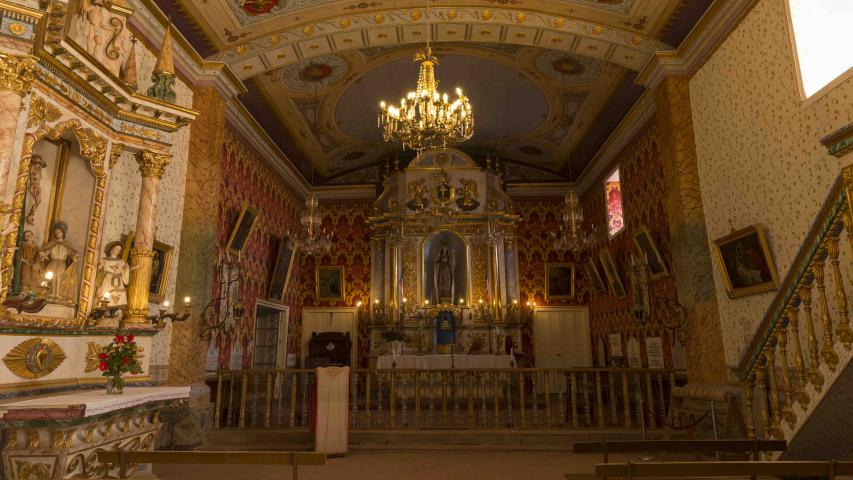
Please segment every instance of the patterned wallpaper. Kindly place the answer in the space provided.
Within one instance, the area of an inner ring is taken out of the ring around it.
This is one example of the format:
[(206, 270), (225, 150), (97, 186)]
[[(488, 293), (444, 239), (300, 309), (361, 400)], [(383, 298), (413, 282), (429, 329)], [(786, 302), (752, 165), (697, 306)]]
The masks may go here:
[[(709, 242), (737, 229), (756, 223), (764, 224), (780, 278), (785, 276), (817, 212), (839, 171), (839, 160), (827, 155), (818, 139), (853, 121), (853, 109), (849, 108), (853, 92), (853, 79), (848, 79), (818, 98), (802, 102), (784, 2), (780, 0), (760, 0), (748, 15), (690, 80), (690, 88), (699, 170)], [(776, 293), (770, 292), (734, 299), (728, 298), (715, 264), (714, 272), (727, 364), (737, 363)]]
[[(231, 232), (244, 205), (253, 207), (258, 213), (258, 219), (238, 262), (241, 271), (240, 296), (246, 312), (241, 325), (237, 328), (242, 334), (243, 365), (251, 365), (252, 333), (254, 329), (254, 312), (256, 301), (267, 297), (268, 283), (277, 248), (273, 241), (273, 237), (281, 238), (298, 229), (301, 201), (283, 179), (268, 166), (261, 155), (244, 139), (229, 126), (226, 130), (222, 159), (221, 192), (218, 209), (217, 232), (220, 257), (225, 255), (225, 248)], [(298, 342), (298, 322), (300, 317), (299, 282), (292, 278), (283, 303), (290, 306), (289, 343)], [(219, 338), (221, 364), (227, 365), (230, 360), (231, 341)], [(298, 276), (298, 268), (291, 274)]]
[[(607, 247), (614, 260), (628, 295), (619, 299), (609, 291), (604, 294), (591, 294), (588, 299), (594, 356), (598, 359), (599, 339), (607, 346), (607, 334), (622, 333), (623, 353), (629, 338), (634, 336), (638, 340), (645, 359), (645, 336), (664, 336), (665, 364), (671, 367), (671, 356), (668, 345), (671, 341), (671, 333), (660, 325), (663, 312), (654, 308), (651, 320), (646, 323), (638, 323), (633, 315), (632, 291), (627, 270), (633, 256), (638, 259), (640, 254), (633, 241), (633, 235), (636, 229), (645, 226), (653, 238), (667, 265), (671, 264), (669, 257), (669, 230), (664, 202), (662, 166), (657, 137), (658, 133), (656, 124), (652, 121), (630, 142), (614, 161), (614, 167), (618, 164), (620, 170), (625, 228), (609, 241), (605, 236), (606, 220), (604, 183), (604, 175), (581, 197), (586, 225), (595, 224), (600, 235), (592, 252), (600, 270), (599, 253)], [(675, 299), (676, 295), (674, 278), (671, 274), (651, 281), (652, 297)], [(579, 275), (585, 283), (589, 281), (585, 272), (580, 270)], [(609, 347), (605, 347), (608, 360), (610, 356)]]

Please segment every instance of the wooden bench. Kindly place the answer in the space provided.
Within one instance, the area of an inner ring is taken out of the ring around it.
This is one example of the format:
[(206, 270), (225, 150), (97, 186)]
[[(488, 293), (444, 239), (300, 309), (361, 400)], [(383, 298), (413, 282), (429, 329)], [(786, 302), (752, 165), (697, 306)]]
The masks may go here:
[(298, 480), (298, 465), (326, 465), (326, 457), (325, 453), (303, 452), (240, 451), (98, 451), (98, 458), (100, 462), (119, 466), (120, 478), (127, 478), (131, 466), (138, 464), (205, 464), (209, 465), (236, 464), (246, 465), (250, 464), (259, 465), (292, 465), (292, 479)]
[(853, 476), (853, 462), (817, 461), (754, 461), (750, 462), (704, 462), (622, 463), (598, 464), (595, 468), (596, 477), (645, 478), (651, 477), (662, 478), (721, 477), (746, 477), (755, 478), (759, 476), (788, 477), (823, 477), (831, 480), (838, 476)]

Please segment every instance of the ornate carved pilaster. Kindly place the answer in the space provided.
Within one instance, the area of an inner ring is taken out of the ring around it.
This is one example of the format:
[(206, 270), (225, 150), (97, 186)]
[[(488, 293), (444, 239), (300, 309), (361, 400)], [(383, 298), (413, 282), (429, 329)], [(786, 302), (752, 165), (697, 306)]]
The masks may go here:
[(7, 183), (11, 166), (13, 145), (17, 131), (18, 119), (21, 113), (23, 97), (28, 94), (35, 78), (36, 64), (34, 57), (30, 56), (19, 56), (0, 53), (0, 191), (4, 191)]
[(27, 55), (11, 55), (0, 53), (0, 92), (12, 92), (22, 97), (29, 93), (32, 83), (35, 79), (36, 73), (36, 62), (34, 57)]
[(143, 323), (147, 321), (149, 288), (152, 263), (153, 261), (154, 225), (157, 199), (159, 194), (160, 182), (166, 167), (171, 160), (171, 155), (142, 150), (136, 157), (142, 177), (142, 182), (134, 246), (130, 253), (131, 279), (128, 289), (128, 314), (125, 323)]

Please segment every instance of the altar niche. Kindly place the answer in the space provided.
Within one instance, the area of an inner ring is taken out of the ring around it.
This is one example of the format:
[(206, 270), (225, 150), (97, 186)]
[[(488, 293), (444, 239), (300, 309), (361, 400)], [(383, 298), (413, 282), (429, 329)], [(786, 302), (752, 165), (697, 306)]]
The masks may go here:
[[(89, 231), (88, 221), (80, 223), (80, 219), (88, 220), (91, 214), (96, 184), (96, 176), (92, 169), (90, 161), (81, 157), (79, 143), (63, 138), (56, 140), (39, 140), (33, 147), (18, 234), (13, 293), (32, 292), (47, 298), (49, 303), (74, 307), (77, 303), (84, 271), (83, 262)], [(45, 275), (52, 271), (52, 279), (45, 284)]]
[(466, 242), (457, 234), (448, 230), (431, 233), (425, 238), (422, 249), (423, 267), (423, 298), (434, 305), (445, 304), (454, 304), (468, 298), (468, 251)]

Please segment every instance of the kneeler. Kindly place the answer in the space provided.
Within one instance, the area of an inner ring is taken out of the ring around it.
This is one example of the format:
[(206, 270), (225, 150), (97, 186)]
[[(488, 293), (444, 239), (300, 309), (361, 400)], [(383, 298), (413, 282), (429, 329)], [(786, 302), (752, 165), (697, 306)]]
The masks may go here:
[(329, 455), (344, 454), (348, 451), (348, 440), (349, 408), (348, 404), (349, 394), (349, 367), (325, 367), (315, 369), (316, 375), (316, 391), (313, 404), (314, 414), (315, 451)]

